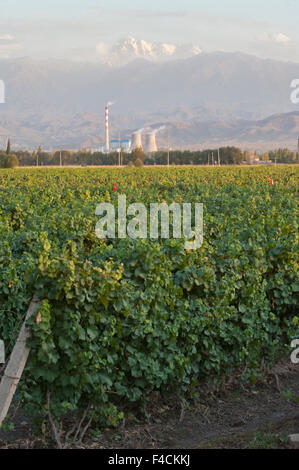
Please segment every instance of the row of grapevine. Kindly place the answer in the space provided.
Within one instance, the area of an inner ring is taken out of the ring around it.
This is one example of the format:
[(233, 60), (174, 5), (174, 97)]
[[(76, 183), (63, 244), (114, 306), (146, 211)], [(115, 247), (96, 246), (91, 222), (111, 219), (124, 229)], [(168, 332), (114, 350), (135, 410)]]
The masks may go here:
[[(34, 293), (43, 299), (39, 323), (31, 318), (31, 353), (20, 388), (21, 397), (28, 411), (35, 415), (46, 414), (50, 394), (53, 417), (58, 420), (71, 411), (88, 409), (99, 423), (116, 423), (122, 416), (125, 403), (140, 404), (146, 402), (154, 391), (195, 394), (204, 380), (215, 380), (235, 370), (245, 370), (243, 380), (255, 380), (260, 376), (260, 363), (272, 364), (279, 355), (288, 353), (290, 342), (298, 323), (298, 168), (294, 166), (268, 168), (258, 168), (94, 169), (1, 170), (0, 175), (0, 338), (4, 339), (9, 353), (18, 333), (18, 329)], [(183, 240), (119, 239), (99, 240), (95, 234), (95, 209), (99, 202), (112, 202), (117, 206), (117, 194), (126, 194), (128, 203), (141, 202), (148, 207), (151, 202), (204, 203), (204, 243), (199, 250), (186, 252)]]

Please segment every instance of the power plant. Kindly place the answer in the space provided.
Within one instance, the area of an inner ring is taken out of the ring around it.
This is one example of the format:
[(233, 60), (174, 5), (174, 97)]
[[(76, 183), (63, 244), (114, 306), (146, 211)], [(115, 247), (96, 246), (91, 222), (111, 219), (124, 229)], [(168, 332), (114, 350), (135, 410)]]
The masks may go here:
[(142, 138), (143, 132), (150, 128), (142, 128), (137, 130), (132, 133), (132, 140), (128, 139), (129, 138), (123, 139), (116, 139), (110, 140), (109, 115), (109, 109), (115, 102), (108, 102), (105, 108), (105, 145), (98, 150), (108, 154), (112, 151), (116, 151), (120, 152), (122, 150), (128, 153), (137, 148), (141, 148), (144, 149), (145, 153), (153, 153), (158, 151), (156, 140), (156, 134), (161, 130), (165, 129), (165, 126), (162, 126), (156, 129), (148, 131), (145, 135), (145, 141), (143, 146)]

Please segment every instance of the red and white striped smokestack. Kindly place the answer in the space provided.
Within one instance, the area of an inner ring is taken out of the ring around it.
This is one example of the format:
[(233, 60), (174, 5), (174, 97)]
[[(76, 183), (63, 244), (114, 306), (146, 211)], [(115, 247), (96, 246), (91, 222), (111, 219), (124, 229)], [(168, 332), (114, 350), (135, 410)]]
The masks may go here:
[(106, 141), (105, 148), (108, 153), (110, 149), (109, 129), (109, 109), (108, 104), (105, 109), (105, 125), (106, 137)]

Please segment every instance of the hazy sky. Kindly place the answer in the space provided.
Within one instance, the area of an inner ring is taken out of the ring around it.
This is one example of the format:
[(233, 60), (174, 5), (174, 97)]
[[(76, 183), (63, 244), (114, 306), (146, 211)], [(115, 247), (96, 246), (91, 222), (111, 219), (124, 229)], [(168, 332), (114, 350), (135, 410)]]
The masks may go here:
[(140, 39), (178, 44), (189, 43), (199, 44), (205, 52), (217, 50), (232, 51), (240, 51), (264, 57), (299, 62), (299, 0), (132, 0), (128, 2), (123, 0), (0, 0), (0, 58), (29, 56), (33, 58), (66, 58), (78, 60), (97, 60), (97, 55), (101, 49), (98, 45), (109, 46), (119, 39), (130, 36)]

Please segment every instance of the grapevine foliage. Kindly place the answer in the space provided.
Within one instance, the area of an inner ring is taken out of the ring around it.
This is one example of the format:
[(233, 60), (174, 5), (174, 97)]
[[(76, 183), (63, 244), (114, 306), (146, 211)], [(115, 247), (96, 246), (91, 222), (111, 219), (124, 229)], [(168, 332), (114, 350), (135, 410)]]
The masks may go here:
[[(29, 322), (31, 351), (20, 389), (23, 402), (31, 413), (37, 415), (47, 410), (47, 393), (51, 391), (53, 416), (58, 420), (70, 411), (82, 410), (91, 407), (99, 423), (116, 423), (121, 414), (123, 403), (142, 403), (154, 391), (193, 393), (204, 380), (216, 380), (238, 368), (246, 369), (247, 378), (258, 377), (261, 361), (271, 365), (279, 353), (287, 353), (295, 326), (298, 301), (298, 167), (287, 166), (282, 168), (160, 169), (131, 169), (1, 170), (0, 175), (0, 337), (4, 339), (10, 352), (31, 299), (35, 292), (42, 301), (38, 323), (34, 315)], [(101, 202), (117, 203), (118, 193), (126, 194), (128, 202), (142, 202), (148, 207), (151, 202), (200, 202), (204, 204), (204, 243), (200, 250), (185, 252), (183, 240), (98, 240), (94, 231), (96, 223), (95, 208)], [(117, 191), (112, 191), (117, 181)], [(270, 176), (272, 187), (267, 180)]]

